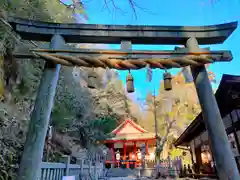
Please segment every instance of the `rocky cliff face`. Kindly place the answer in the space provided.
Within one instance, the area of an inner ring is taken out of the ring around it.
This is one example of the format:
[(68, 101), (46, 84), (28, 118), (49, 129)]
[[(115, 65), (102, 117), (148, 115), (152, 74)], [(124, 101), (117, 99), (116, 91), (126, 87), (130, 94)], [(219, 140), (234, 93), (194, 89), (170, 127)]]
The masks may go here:
[[(80, 138), (78, 133), (71, 132), (77, 130), (72, 130), (74, 125), (88, 125), (91, 120), (111, 114), (118, 114), (120, 117), (126, 113), (125, 100), (130, 101), (127, 97), (123, 88), (122, 82), (118, 78), (118, 74), (114, 71), (99, 69), (94, 69), (97, 75), (95, 81), (96, 89), (90, 89), (86, 86), (89, 83), (88, 74), (92, 73), (93, 69), (81, 68), (76, 68), (62, 67), (60, 74), (55, 98), (55, 102), (51, 118), (51, 124), (54, 130), (51, 142), (45, 146), (45, 154), (48, 147), (48, 160), (53, 161), (57, 160), (62, 154), (78, 154), (78, 151), (82, 148), (79, 144)], [(13, 81), (12, 87), (8, 88), (4, 85), (4, 90), (2, 94), (3, 99), (0, 105), (0, 145), (1, 149), (0, 162), (0, 175), (5, 177), (6, 172), (10, 172), (10, 176), (14, 176), (19, 163), (21, 152), (22, 152), (31, 112), (33, 108), (44, 64), (44, 60), (20, 59), (13, 59), (17, 64), (17, 80)], [(85, 132), (93, 137), (95, 132), (99, 131), (93, 127)], [(28, 42), (26, 48), (34, 48)], [(94, 152), (98, 149), (96, 147), (90, 152)], [(23, 53), (25, 49), (21, 47)]]

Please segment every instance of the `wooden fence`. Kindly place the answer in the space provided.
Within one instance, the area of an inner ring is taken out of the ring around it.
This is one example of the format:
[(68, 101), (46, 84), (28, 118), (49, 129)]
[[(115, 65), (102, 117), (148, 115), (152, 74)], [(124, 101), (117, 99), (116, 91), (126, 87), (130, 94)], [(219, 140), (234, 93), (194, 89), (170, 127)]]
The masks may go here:
[(70, 157), (68, 156), (67, 155), (62, 163), (58, 163), (42, 162), (41, 167), (41, 174), (39, 180), (62, 180), (63, 176), (75, 176), (75, 180), (97, 180), (104, 175), (104, 168), (103, 163), (98, 162), (94, 162), (87, 160), (82, 159), (78, 159), (76, 164), (70, 164)]
[(180, 173), (180, 171), (182, 167), (182, 162), (181, 158), (177, 157), (175, 159), (171, 159), (169, 156), (167, 159), (162, 159), (159, 164), (155, 165), (153, 166), (155, 167), (150, 167), (150, 168), (145, 166), (145, 168), (141, 169), (140, 174), (141, 172), (141, 176), (145, 176), (150, 177), (152, 176), (155, 177), (159, 176), (157, 174), (159, 171), (162, 176), (167, 176), (178, 177)]

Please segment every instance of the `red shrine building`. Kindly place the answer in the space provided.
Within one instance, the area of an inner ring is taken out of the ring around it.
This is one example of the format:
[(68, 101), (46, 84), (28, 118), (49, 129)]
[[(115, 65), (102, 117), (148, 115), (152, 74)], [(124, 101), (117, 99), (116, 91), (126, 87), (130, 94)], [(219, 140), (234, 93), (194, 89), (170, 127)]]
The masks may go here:
[(106, 165), (110, 165), (116, 167), (136, 168), (136, 167), (141, 166), (143, 154), (142, 156), (142, 149), (145, 149), (145, 155), (144, 160), (145, 158), (145, 164), (151, 164), (155, 159), (155, 152), (156, 142), (155, 133), (151, 133), (144, 129), (133, 121), (128, 119), (129, 120), (126, 120), (110, 133), (111, 137), (103, 142), (109, 149), (109, 151), (106, 162)]

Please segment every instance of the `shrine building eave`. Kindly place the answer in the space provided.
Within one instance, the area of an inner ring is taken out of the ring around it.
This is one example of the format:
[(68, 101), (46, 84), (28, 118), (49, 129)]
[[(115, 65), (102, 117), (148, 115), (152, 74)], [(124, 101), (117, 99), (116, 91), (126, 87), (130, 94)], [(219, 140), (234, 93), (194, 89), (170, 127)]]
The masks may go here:
[(88, 43), (111, 44), (119, 44), (123, 40), (131, 41), (132, 44), (148, 44), (181, 45), (186, 43), (189, 38), (194, 37), (198, 40), (199, 45), (212, 44), (220, 44), (224, 42), (232, 33), (237, 27), (237, 21), (223, 24), (212, 25), (206, 26), (143, 26), (121, 25), (113, 25), (91, 24), (84, 24), (64, 23), (64, 24), (34, 21), (19, 18), (9, 17), (8, 22), (11, 26), (15, 32), (16, 32), (20, 35), (22, 39), (26, 40), (41, 41), (45, 41), (50, 42), (53, 35), (58, 34), (62, 36), (67, 43)]
[(200, 135), (201, 133), (205, 131), (205, 126), (203, 122), (202, 113), (200, 113), (192, 122), (187, 128), (174, 143), (174, 145), (175, 147), (180, 146), (188, 146), (191, 140), (192, 140), (196, 137)]
[[(224, 74), (222, 77), (221, 81), (215, 95), (222, 118), (223, 117), (230, 113), (235, 109), (239, 109), (240, 107), (240, 76)], [(173, 143), (175, 147), (180, 146), (185, 146), (189, 145), (190, 141), (192, 140), (206, 130), (205, 126), (202, 111), (192, 122), (180, 136), (177, 140)]]
[(137, 134), (124, 134), (118, 135), (114, 137), (112, 137), (104, 141), (104, 143), (111, 143), (127, 141), (130, 142), (137, 141), (141, 141), (152, 140), (156, 139), (155, 133), (139, 133)]

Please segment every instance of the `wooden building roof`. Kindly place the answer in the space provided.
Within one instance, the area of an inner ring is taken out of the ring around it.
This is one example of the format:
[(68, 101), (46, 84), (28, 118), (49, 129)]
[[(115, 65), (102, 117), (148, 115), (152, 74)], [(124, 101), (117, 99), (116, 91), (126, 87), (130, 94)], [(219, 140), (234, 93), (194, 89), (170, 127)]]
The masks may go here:
[(146, 130), (139, 125), (133, 121), (129, 119), (127, 119), (122, 123), (115, 129), (110, 133), (112, 137), (105, 141), (106, 142), (110, 142), (126, 140), (137, 141), (138, 139), (138, 141), (151, 139), (155, 139), (155, 133), (151, 133)]
[(138, 141), (151, 140), (155, 139), (155, 133), (133, 133), (131, 134), (124, 134), (112, 137), (113, 138), (110, 138), (104, 142), (110, 142), (125, 141)]
[[(216, 100), (218, 104), (221, 115), (223, 117), (228, 114), (234, 109), (236, 109), (240, 108), (240, 76), (239, 76), (224, 74), (222, 77), (221, 81), (217, 90), (215, 94)], [(189, 142), (206, 130), (203, 119), (202, 111), (186, 129), (174, 143), (175, 146), (185, 146), (189, 144)]]
[(116, 135), (130, 133), (128, 134), (137, 133), (144, 133), (149, 132), (143, 128), (139, 125), (133, 121), (129, 119), (128, 119), (126, 120), (122, 123), (115, 129), (111, 132), (111, 133)]

